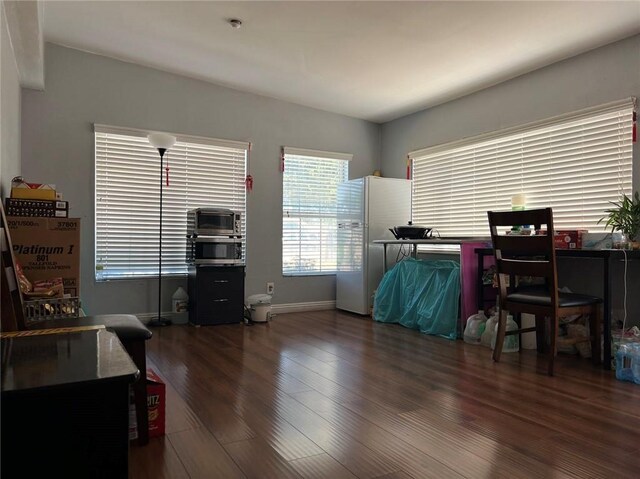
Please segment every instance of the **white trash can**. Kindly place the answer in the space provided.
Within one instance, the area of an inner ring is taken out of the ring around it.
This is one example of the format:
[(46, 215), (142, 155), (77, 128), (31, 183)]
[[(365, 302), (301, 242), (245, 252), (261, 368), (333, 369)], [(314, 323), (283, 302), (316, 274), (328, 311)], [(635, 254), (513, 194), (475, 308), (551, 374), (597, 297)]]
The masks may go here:
[(271, 302), (272, 296), (267, 294), (258, 294), (247, 297), (247, 306), (251, 313), (251, 320), (255, 322), (268, 322), (271, 318)]

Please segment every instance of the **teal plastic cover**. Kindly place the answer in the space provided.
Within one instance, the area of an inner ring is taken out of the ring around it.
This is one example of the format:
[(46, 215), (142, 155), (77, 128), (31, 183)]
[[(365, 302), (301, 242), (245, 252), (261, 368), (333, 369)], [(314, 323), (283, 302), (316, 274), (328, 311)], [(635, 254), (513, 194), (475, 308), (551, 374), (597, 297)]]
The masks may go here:
[(443, 260), (431, 261), (408, 258), (398, 263), (384, 275), (377, 290), (374, 301), (374, 320), (386, 323), (398, 323), (408, 328), (415, 329), (423, 333), (437, 335), (456, 340), (457, 332), (460, 286), (460, 266), (456, 261)]

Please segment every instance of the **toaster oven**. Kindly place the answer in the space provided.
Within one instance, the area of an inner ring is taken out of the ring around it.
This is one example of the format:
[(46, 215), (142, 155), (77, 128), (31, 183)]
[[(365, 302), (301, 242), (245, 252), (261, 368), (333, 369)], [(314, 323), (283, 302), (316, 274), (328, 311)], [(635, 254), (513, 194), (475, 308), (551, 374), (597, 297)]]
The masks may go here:
[(238, 238), (212, 237), (187, 237), (186, 260), (188, 264), (203, 265), (244, 265), (242, 250), (242, 239)]
[(229, 209), (215, 208), (198, 208), (187, 211), (187, 235), (195, 237), (200, 236), (221, 236), (236, 237), (241, 235), (241, 213)]

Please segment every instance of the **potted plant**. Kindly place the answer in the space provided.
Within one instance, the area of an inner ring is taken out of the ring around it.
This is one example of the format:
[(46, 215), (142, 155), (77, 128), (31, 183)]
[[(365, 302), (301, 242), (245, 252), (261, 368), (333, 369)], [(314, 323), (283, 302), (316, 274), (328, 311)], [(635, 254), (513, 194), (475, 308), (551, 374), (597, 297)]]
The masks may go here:
[(630, 196), (623, 194), (619, 202), (611, 202), (611, 204), (616, 207), (605, 210), (606, 216), (600, 219), (599, 222), (606, 221), (605, 226), (611, 229), (612, 232), (619, 231), (626, 237), (626, 241), (628, 241), (633, 249), (640, 249), (640, 194), (636, 191), (634, 195)]

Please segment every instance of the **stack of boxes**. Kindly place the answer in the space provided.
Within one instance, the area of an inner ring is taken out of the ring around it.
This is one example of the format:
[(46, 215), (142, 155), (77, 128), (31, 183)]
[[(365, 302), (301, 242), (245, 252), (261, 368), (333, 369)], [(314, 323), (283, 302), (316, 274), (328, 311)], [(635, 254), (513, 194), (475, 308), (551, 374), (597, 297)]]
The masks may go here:
[(68, 202), (61, 199), (54, 185), (27, 183), (20, 178), (14, 178), (11, 190), (11, 198), (6, 199), (7, 223), (16, 260), (21, 266), (26, 277), (31, 281), (50, 280), (56, 278), (63, 278), (65, 296), (78, 297), (80, 280), (80, 218), (68, 218)]

